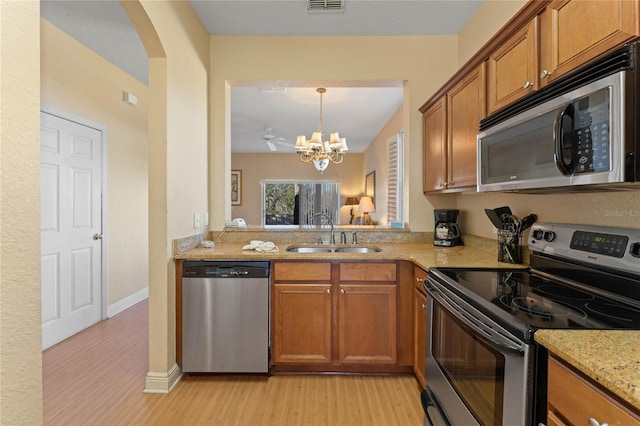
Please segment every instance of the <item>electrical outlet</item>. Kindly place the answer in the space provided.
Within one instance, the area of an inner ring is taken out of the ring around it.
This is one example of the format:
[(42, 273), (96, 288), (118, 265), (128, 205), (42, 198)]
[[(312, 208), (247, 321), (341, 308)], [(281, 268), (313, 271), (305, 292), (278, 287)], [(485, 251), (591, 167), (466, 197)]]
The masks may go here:
[(208, 212), (204, 212), (204, 216), (203, 217), (204, 221), (204, 225), (205, 227), (209, 225), (209, 216)]
[(199, 229), (200, 227), (200, 214), (196, 212), (196, 213), (193, 214), (193, 225), (194, 229)]

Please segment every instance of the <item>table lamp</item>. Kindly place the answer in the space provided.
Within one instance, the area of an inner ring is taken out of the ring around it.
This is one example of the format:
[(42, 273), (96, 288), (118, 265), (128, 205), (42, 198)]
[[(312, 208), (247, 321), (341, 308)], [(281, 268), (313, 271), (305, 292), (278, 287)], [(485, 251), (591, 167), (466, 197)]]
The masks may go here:
[(351, 206), (350, 213), (350, 219), (349, 223), (353, 225), (354, 214), (353, 210), (353, 206), (359, 204), (357, 197), (347, 197), (345, 204), (347, 206)]
[(358, 211), (363, 212), (361, 225), (370, 225), (371, 221), (369, 214), (371, 212), (375, 212), (375, 208), (371, 197), (367, 196), (363, 196), (359, 202)]

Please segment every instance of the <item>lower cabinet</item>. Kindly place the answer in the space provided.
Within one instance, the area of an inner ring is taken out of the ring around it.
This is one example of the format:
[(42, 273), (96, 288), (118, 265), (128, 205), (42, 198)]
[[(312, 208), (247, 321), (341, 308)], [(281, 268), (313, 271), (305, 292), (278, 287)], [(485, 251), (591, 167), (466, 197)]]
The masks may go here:
[(414, 289), (413, 320), (413, 370), (417, 379), (422, 387), (426, 386), (425, 371), (425, 362), (427, 334), (426, 324), (427, 316), (427, 304), (426, 291), (422, 285), (427, 278), (427, 272), (415, 266), (414, 271), (414, 279), (415, 285)]
[(276, 363), (280, 362), (289, 363), (330, 363), (332, 358), (331, 345), (332, 333), (331, 328), (332, 306), (331, 285), (301, 284), (274, 284), (272, 295), (273, 325), (272, 346), (272, 361)]
[(307, 366), (310, 372), (315, 364), (320, 371), (331, 371), (327, 366), (346, 367), (335, 371), (349, 371), (350, 366), (393, 366), (397, 363), (398, 319), (396, 262), (317, 262), (275, 261), (273, 270), (272, 313), (272, 362), (275, 367), (286, 365)]
[(350, 284), (352, 285), (340, 285), (338, 297), (338, 323), (339, 345), (338, 357), (340, 363), (374, 363), (395, 364), (397, 359), (396, 304), (396, 285), (387, 285), (381, 284), (369, 285)]
[(587, 425), (640, 425), (640, 416), (638, 412), (623, 405), (611, 396), (605, 389), (585, 378), (579, 373), (551, 355), (548, 364), (548, 385), (547, 426)]

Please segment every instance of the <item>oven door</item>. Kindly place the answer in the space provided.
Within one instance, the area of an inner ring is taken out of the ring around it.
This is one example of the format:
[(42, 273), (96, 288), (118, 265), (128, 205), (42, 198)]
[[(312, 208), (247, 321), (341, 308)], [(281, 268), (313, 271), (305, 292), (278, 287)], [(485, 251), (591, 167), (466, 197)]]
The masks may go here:
[(429, 388), (444, 418), (452, 425), (529, 425), (533, 421), (532, 408), (533, 346), (525, 343), (491, 321), (476, 309), (445, 288), (429, 280), (426, 285), (428, 292), (428, 307), (427, 328), (428, 332), (425, 374)]

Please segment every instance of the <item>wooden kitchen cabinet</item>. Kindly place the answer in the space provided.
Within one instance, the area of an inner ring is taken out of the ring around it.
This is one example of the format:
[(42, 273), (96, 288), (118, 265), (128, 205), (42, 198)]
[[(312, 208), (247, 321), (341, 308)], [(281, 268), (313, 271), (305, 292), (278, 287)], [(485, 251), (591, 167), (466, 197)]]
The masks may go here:
[(339, 292), (338, 314), (339, 334), (339, 363), (374, 363), (395, 364), (397, 359), (396, 298), (396, 284), (346, 284), (341, 284)]
[(357, 263), (339, 263), (338, 318), (338, 329), (339, 339), (338, 362), (343, 363), (364, 363), (395, 364), (397, 359), (397, 313), (396, 304), (397, 284), (397, 269), (395, 263)]
[(425, 364), (427, 333), (426, 325), (427, 315), (427, 301), (425, 293), (416, 288), (414, 292), (415, 296), (414, 301), (414, 337), (415, 341), (414, 350), (414, 372), (419, 382), (422, 387), (426, 386), (425, 369)]
[(556, 425), (560, 426), (600, 424), (617, 425), (640, 425), (640, 416), (637, 411), (621, 403), (600, 386), (594, 383), (575, 370), (554, 357), (550, 355), (548, 363), (548, 382), (547, 425)]
[(537, 16), (491, 53), (487, 62), (487, 90), (488, 114), (492, 113), (501, 108), (530, 93), (538, 88), (538, 57), (538, 26), (539, 18)]
[(540, 82), (542, 86), (550, 82), (614, 48), (640, 36), (639, 0), (553, 0), (546, 8), (541, 17), (541, 49)]
[(460, 79), (445, 95), (422, 110), (423, 116), (423, 192), (428, 193), (476, 186), (476, 139), (479, 121), (486, 115), (485, 88), (485, 64), (483, 63)]
[(272, 296), (273, 324), (272, 353), (272, 362), (277, 363), (288, 362), (295, 363), (331, 363), (331, 320), (332, 308), (331, 285), (299, 284), (274, 284)]
[(272, 309), (272, 363), (331, 363), (332, 353), (332, 321), (331, 262), (310, 262), (299, 261), (295, 262), (273, 262)]
[(425, 371), (425, 362), (427, 335), (426, 322), (427, 318), (426, 291), (422, 285), (427, 278), (427, 272), (420, 268), (414, 266), (414, 280), (415, 284), (414, 289), (413, 326), (413, 345), (414, 349), (413, 358), (413, 367), (414, 373), (419, 382), (422, 387), (426, 386)]
[[(322, 262), (274, 261), (273, 266), (272, 323), (272, 362), (276, 365), (296, 365), (309, 367), (305, 371), (358, 371), (357, 365), (395, 365), (398, 359), (397, 267), (395, 262)], [(345, 369), (341, 370), (339, 366), (356, 366), (354, 370)]]
[(423, 123), (423, 192), (428, 193), (445, 189), (446, 177), (446, 156), (447, 144), (446, 121), (446, 96), (443, 96), (428, 109), (423, 114), (422, 125)]

